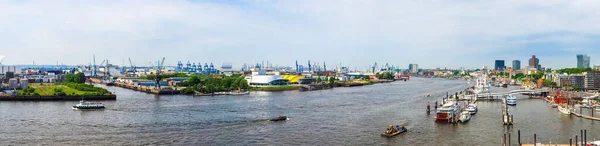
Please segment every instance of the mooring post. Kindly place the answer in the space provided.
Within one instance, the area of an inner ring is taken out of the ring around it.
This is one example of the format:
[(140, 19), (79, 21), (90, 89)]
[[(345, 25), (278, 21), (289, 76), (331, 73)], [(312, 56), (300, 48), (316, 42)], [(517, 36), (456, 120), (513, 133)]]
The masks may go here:
[(521, 140), (520, 142), (521, 137), (520, 134), (520, 130), (518, 130), (518, 144), (521, 145)]
[(507, 142), (508, 146), (510, 146), (511, 142), (511, 134), (509, 132), (508, 137), (508, 144)]
[(503, 138), (503, 142), (504, 146), (506, 146), (507, 145), (506, 140), (506, 133), (504, 133)]
[(584, 133), (584, 146), (587, 145), (587, 131), (585, 128)]
[(578, 145), (578, 135), (575, 135), (575, 143), (574, 141), (575, 145), (576, 146)]
[(572, 146), (572, 138), (570, 138), (570, 144), (568, 145)]
[(581, 143), (583, 146), (584, 139), (583, 130), (580, 130), (581, 138)]
[(535, 134), (533, 134), (533, 146), (537, 145), (537, 135)]

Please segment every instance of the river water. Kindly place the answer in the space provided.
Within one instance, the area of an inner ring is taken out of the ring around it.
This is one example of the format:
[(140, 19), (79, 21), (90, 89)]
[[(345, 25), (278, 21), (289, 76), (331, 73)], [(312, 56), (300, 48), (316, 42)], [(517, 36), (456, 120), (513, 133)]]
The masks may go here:
[[(29, 145), (33, 144), (50, 145), (284, 145), (500, 145), (502, 133), (512, 132), (512, 143), (516, 144), (517, 130), (521, 130), (521, 139), (523, 143), (533, 143), (533, 133), (537, 134), (538, 142), (568, 143), (570, 138), (579, 133), (580, 129), (587, 129), (588, 141), (600, 138), (600, 131), (593, 121), (563, 115), (540, 99), (529, 99), (523, 96), (518, 97), (518, 105), (509, 107), (514, 117), (514, 126), (507, 128), (502, 125), (500, 102), (479, 102), (479, 111), (468, 123), (460, 124), (435, 123), (434, 112), (427, 114), (424, 109), (427, 102), (439, 101), (448, 92), (453, 93), (468, 87), (466, 81), (437, 79), (413, 78), (407, 82), (401, 81), (367, 86), (305, 92), (294, 91), (276, 92), (254, 92), (245, 96), (230, 96), (196, 97), (181, 95), (164, 95), (158, 96), (116, 87), (105, 87), (117, 94), (118, 101), (103, 101), (107, 108), (103, 110), (84, 111), (73, 110), (69, 107), (77, 101), (43, 102), (0, 102), (0, 144), (5, 145)], [(402, 124), (409, 128), (408, 132), (392, 138), (384, 138), (379, 135), (390, 124)], [(266, 120), (280, 115), (288, 116), (290, 120), (282, 122), (270, 122)], [(492, 88), (493, 92), (506, 91), (516, 87), (507, 88)], [(422, 97), (429, 92), (433, 97)]]

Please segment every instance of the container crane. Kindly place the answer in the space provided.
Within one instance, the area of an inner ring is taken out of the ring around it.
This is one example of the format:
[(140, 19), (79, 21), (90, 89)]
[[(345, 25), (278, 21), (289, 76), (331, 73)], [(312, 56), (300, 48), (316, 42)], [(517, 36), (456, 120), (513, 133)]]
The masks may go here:
[(155, 79), (156, 83), (156, 88), (159, 90), (161, 90), (160, 82), (160, 78), (161, 68), (163, 65), (165, 58), (164, 56), (162, 59), (163, 60), (157, 63), (158, 67), (158, 70), (157, 70)]

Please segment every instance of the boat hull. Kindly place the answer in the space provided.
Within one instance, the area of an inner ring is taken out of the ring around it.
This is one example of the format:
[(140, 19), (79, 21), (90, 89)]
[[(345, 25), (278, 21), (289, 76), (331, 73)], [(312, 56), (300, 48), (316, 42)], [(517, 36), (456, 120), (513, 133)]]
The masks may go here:
[(392, 137), (398, 135), (402, 133), (407, 132), (407, 130), (405, 127), (404, 130), (398, 130), (397, 132), (388, 134), (384, 133), (381, 134), (381, 136), (386, 137)]
[(569, 109), (565, 107), (559, 106), (558, 105), (558, 110), (562, 113), (568, 115), (572, 114), (571, 113)]
[(90, 107), (84, 107), (74, 106), (71, 108), (76, 109), (104, 109), (105, 107), (104, 106)]

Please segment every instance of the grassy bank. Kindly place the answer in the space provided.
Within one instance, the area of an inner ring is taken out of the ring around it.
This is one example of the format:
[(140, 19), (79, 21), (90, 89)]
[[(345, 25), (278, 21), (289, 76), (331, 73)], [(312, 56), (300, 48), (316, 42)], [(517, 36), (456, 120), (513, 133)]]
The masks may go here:
[(300, 87), (298, 86), (266, 86), (264, 87), (253, 87), (249, 90), (256, 91), (280, 91), (295, 90), (299, 90)]
[(341, 87), (342, 86), (355, 86), (370, 85), (374, 83), (373, 81), (367, 80), (352, 80), (354, 81), (340, 82)]
[(111, 93), (105, 89), (99, 87), (95, 87), (92, 85), (81, 84), (75, 83), (67, 83), (65, 84), (29, 84), (29, 88), (17, 91), (18, 95), (27, 96), (79, 96), (100, 95), (104, 95)]

